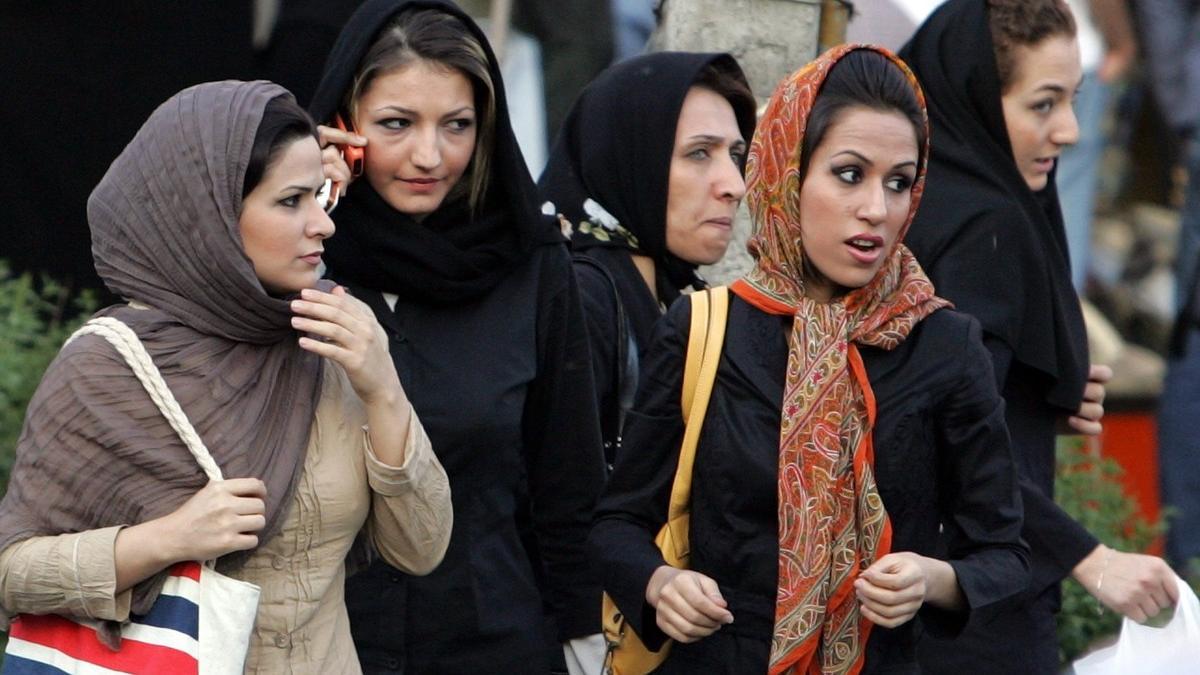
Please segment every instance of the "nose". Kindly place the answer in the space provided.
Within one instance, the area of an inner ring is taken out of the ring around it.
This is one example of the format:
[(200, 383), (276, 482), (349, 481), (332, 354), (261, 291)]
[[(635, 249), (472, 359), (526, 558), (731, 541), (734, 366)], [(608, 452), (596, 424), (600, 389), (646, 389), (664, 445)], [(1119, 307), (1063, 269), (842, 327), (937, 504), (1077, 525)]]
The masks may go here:
[(714, 184), (718, 195), (723, 200), (738, 202), (743, 198), (746, 192), (746, 184), (739, 164), (730, 158), (728, 162), (722, 163)]
[(857, 208), (856, 217), (874, 226), (882, 223), (887, 215), (887, 203), (886, 186), (881, 184), (875, 185), (870, 182), (863, 182), (863, 190)]
[(411, 159), (414, 166), (424, 171), (429, 171), (441, 165), (440, 138), (436, 129), (427, 129), (415, 135)]
[(334, 234), (336, 227), (328, 214), (320, 204), (313, 200), (313, 208), (309, 218), (307, 219), (305, 232), (308, 237), (318, 239), (326, 239)]
[(1076, 143), (1079, 138), (1079, 127), (1077, 119), (1072, 106), (1068, 105), (1062, 107), (1062, 113), (1056, 124), (1051, 136), (1051, 141), (1059, 145), (1071, 145)]

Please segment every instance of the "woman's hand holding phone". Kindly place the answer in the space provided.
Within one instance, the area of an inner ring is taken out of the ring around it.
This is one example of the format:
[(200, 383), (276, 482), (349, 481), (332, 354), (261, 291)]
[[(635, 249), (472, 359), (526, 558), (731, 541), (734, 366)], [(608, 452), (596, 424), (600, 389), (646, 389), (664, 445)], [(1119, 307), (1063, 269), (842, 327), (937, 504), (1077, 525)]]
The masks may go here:
[(347, 130), (327, 126), (318, 125), (319, 142), (322, 149), (322, 160), (324, 175), (332, 184), (329, 196), (330, 208), (334, 205), (356, 176), (346, 156), (348, 149), (356, 149), (360, 163), (362, 150), (367, 144), (366, 138)]

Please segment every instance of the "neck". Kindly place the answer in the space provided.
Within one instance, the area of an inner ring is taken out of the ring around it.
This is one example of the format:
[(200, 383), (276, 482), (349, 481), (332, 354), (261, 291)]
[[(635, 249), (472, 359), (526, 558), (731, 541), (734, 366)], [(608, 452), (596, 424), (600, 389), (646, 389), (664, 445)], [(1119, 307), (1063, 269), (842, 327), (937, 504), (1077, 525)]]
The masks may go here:
[(639, 254), (630, 254), (635, 266), (646, 284), (652, 296), (657, 298), (656, 275), (656, 268), (654, 260), (647, 256)]

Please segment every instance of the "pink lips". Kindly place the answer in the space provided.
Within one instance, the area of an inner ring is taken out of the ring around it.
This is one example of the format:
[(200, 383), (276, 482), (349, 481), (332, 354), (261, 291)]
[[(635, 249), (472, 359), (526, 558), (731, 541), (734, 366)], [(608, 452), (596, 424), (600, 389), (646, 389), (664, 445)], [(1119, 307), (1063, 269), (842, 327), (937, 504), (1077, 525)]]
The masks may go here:
[[(853, 258), (861, 264), (868, 265), (875, 263), (883, 253), (883, 246), (884, 242), (883, 238), (876, 235), (859, 234), (853, 237), (849, 238), (844, 242), (848, 251)], [(857, 242), (861, 242), (871, 245), (866, 248), (854, 244)]]
[(733, 221), (732, 218), (726, 217), (718, 217), (716, 218), (710, 218), (703, 222), (723, 228), (732, 228)]
[(323, 251), (317, 251), (300, 257), (300, 259), (309, 264), (315, 266), (319, 265), (322, 260), (322, 255)]
[(419, 192), (429, 192), (433, 190), (436, 185), (440, 182), (438, 178), (413, 178), (411, 179), (401, 179), (412, 191)]

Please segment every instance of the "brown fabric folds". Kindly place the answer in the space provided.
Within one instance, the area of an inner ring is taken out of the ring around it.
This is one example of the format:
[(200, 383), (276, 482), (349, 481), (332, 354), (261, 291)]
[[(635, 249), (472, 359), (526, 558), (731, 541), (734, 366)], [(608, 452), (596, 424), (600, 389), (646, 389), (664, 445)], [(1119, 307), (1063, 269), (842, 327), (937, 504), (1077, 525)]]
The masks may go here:
[[(120, 304), (98, 313), (123, 320), (138, 334), (179, 402), (227, 478), (258, 477), (267, 484), (266, 527), (259, 539), (265, 542), (281, 526), (302, 466), (321, 383), (320, 359), (299, 349), (287, 301), (267, 295), (242, 247), (238, 226), (243, 179), (255, 134), (268, 100), (291, 94), (269, 82), (228, 82), (206, 83), (181, 91), (159, 107), (111, 166), (88, 200), (88, 214), (97, 271), (111, 290), (145, 309)], [(66, 346), (50, 365), (28, 409), (8, 491), (0, 505), (0, 548), (30, 537), (142, 522), (170, 513), (205, 485), (206, 477), (124, 361), (103, 339), (89, 334)], [(161, 581), (154, 577), (135, 588), (133, 612), (145, 612), (154, 601)], [(239, 556), (225, 556), (223, 566), (237, 565)]]

